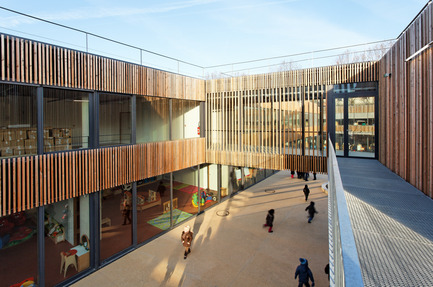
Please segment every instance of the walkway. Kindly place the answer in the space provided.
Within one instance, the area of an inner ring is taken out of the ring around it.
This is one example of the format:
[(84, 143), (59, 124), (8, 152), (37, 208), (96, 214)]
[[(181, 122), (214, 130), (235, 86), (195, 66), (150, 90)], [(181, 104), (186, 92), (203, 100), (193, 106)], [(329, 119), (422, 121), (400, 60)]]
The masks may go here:
[[(316, 280), (316, 286), (328, 286), (327, 277), (323, 270), (328, 260), (327, 195), (321, 191), (321, 184), (327, 181), (327, 175), (318, 175), (318, 181), (308, 181), (311, 191), (310, 198), (315, 201), (319, 212), (311, 224), (307, 224), (307, 214), (304, 210), (306, 206), (302, 190), (306, 182), (300, 179), (290, 179), (290, 173), (282, 171), (266, 179), (197, 217), (184, 223), (192, 226), (195, 236), (191, 253), (185, 261), (183, 257), (183, 248), (180, 242), (180, 235), (184, 225), (180, 226), (81, 280), (73, 286), (103, 286), (107, 287), (118, 286), (297, 286), (294, 275), (300, 257), (307, 258)], [(275, 209), (274, 233), (269, 233), (262, 227), (268, 210)], [(226, 217), (219, 217), (216, 212), (228, 210), (230, 214)]]
[(339, 158), (338, 162), (349, 210), (365, 286), (433, 286), (433, 201), (418, 190), (375, 160)]

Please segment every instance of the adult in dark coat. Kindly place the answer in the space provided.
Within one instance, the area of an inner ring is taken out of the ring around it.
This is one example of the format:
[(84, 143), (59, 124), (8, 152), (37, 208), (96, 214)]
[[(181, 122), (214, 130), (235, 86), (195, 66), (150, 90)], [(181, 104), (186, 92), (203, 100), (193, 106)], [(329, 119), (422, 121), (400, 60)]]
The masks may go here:
[(302, 286), (310, 287), (309, 280), (310, 278), (313, 286), (315, 286), (313, 274), (312, 273), (308, 266), (308, 262), (305, 258), (301, 258), (299, 259), (301, 264), (297, 267), (295, 274), (295, 280), (299, 275), (299, 282), (298, 287), (304, 287)]
[(185, 225), (184, 230), (181, 235), (181, 240), (183, 245), (185, 249), (184, 255), (184, 259), (186, 259), (188, 254), (191, 252), (191, 243), (193, 239), (193, 233), (190, 229), (190, 226), (186, 226)]
[(303, 190), (305, 197), (305, 201), (309, 200), (308, 199), (308, 195), (309, 197), (310, 191), (308, 185), (306, 184)]
[(166, 187), (164, 186), (162, 181), (161, 180), (158, 187), (157, 186), (157, 191), (160, 195), (162, 198), (166, 189)]
[(312, 219), (313, 219), (315, 214), (318, 213), (315, 208), (315, 203), (312, 201), (309, 206), (307, 206), (305, 210), (308, 211), (309, 215), (308, 223), (311, 223)]
[(273, 232), (272, 227), (273, 229), (274, 213), (274, 209), (270, 209), (268, 212), (267, 216), (266, 217), (266, 224), (263, 225), (263, 227), (269, 227), (268, 232), (271, 233)]
[(126, 225), (128, 220), (129, 225), (132, 221), (130, 216), (131, 212), (131, 207), (127, 199), (125, 198), (122, 203), (122, 208), (123, 224), (121, 225)]

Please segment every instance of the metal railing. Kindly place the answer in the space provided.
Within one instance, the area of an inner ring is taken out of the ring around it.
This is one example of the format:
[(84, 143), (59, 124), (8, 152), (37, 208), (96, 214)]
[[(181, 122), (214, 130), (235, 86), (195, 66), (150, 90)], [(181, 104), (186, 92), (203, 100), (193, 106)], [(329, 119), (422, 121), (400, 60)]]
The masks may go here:
[[(119, 40), (62, 24), (56, 22), (1, 6), (0, 7), (0, 19), (4, 20), (0, 25), (0, 32), (64, 47), (97, 55), (146, 66), (170, 72), (202, 79), (210, 79), (295, 70), (310, 68), (369, 61), (378, 61), (394, 43), (396, 39), (391, 39), (329, 48), (317, 50), (270, 57), (208, 66), (200, 65), (146, 49), (137, 45), (128, 44)], [(141, 36), (147, 39), (146, 45), (151, 39)], [(134, 40), (139, 43), (144, 41)]]
[(330, 277), (330, 286), (352, 286), (350, 287), (364, 286), (361, 271), (359, 260), (351, 223), (347, 204), (339, 170), (336, 156), (334, 148), (329, 136), (328, 137), (329, 148), (328, 163), (328, 226)]

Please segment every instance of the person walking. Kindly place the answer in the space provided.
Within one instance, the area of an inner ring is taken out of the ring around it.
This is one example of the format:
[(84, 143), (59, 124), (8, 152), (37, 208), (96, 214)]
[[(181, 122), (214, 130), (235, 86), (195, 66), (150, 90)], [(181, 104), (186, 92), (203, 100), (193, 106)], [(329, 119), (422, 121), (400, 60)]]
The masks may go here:
[(271, 233), (273, 232), (272, 227), (273, 229), (274, 213), (274, 209), (270, 209), (268, 212), (267, 216), (266, 217), (266, 223), (262, 226), (265, 227), (269, 227), (268, 232)]
[(129, 225), (132, 221), (130, 216), (131, 208), (131, 207), (127, 199), (128, 198), (124, 198), (123, 203), (122, 215), (124, 220), (122, 225), (126, 225), (127, 223), (126, 224), (127, 220)]
[(312, 219), (313, 219), (315, 214), (318, 213), (315, 208), (315, 204), (312, 200), (310, 204), (310, 205), (306, 207), (305, 211), (308, 211), (309, 215), (308, 223), (311, 223)]
[(298, 287), (304, 287), (302, 286), (310, 287), (309, 280), (310, 279), (312, 283), (312, 286), (315, 286), (314, 278), (312, 273), (308, 266), (308, 262), (305, 258), (301, 258), (299, 259), (301, 264), (297, 267), (295, 274), (295, 281), (299, 275), (299, 282)]
[(183, 245), (185, 249), (184, 255), (184, 259), (186, 259), (188, 254), (191, 252), (191, 243), (193, 239), (193, 233), (190, 229), (190, 226), (186, 226), (185, 225), (184, 230), (181, 235), (181, 240)]
[(308, 195), (309, 197), (310, 191), (308, 185), (306, 184), (303, 190), (305, 197), (305, 201), (309, 200), (308, 199)]

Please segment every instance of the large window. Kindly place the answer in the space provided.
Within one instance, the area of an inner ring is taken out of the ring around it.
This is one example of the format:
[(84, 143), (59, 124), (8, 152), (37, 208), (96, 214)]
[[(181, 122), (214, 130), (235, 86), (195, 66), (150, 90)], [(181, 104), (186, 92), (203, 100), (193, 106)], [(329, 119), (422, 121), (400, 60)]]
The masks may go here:
[(137, 220), (138, 242), (141, 243), (162, 232), (170, 228), (170, 214), (169, 210), (170, 202), (170, 178), (169, 173), (161, 176), (148, 178), (137, 182)]
[(143, 143), (169, 140), (169, 99), (154, 97), (137, 97), (136, 104), (136, 143)]
[[(201, 196), (201, 210), (203, 210), (210, 207), (218, 202), (218, 164), (208, 164), (210, 165), (205, 165), (201, 167), (200, 172), (200, 176)], [(225, 188), (223, 192), (227, 192)]]
[(89, 138), (89, 94), (85, 92), (46, 88), (44, 91), (44, 151), (47, 152), (59, 151), (75, 149), (88, 148)]
[(195, 167), (193, 167), (178, 171), (173, 173), (173, 226), (187, 219), (198, 212), (198, 206), (199, 202), (198, 197), (198, 177), (199, 175), (197, 170)]
[(232, 171), (232, 167), (231, 166), (223, 165), (221, 167), (221, 199), (229, 195), (233, 190), (232, 182), (231, 177), (230, 175)]
[[(37, 218), (37, 208), (20, 212), (8, 216), (0, 217), (0, 270), (1, 286), (8, 286), (19, 283), (28, 278), (33, 277), (35, 281), (37, 277)], [(56, 260), (60, 256), (56, 254)], [(56, 268), (56, 273), (58, 273), (58, 268)]]
[(90, 267), (90, 254), (92, 246), (90, 246), (90, 231), (89, 224), (90, 220), (89, 211), (89, 196), (86, 195), (81, 197), (73, 198), (59, 202), (46, 206), (45, 211), (45, 222), (44, 226), (45, 234), (45, 277), (47, 286), (53, 286), (78, 273)]
[(99, 119), (99, 130), (100, 138), (99, 142), (100, 146), (110, 146), (126, 144), (130, 144), (131, 142), (131, 100), (130, 96), (113, 94), (100, 94)]
[(17, 85), (0, 84), (0, 157), (7, 157), (25, 155), (32, 155), (37, 153), (36, 139), (37, 135), (36, 127), (37, 123), (36, 92), (36, 88)]
[(132, 184), (127, 184), (104, 190), (101, 192), (100, 201), (100, 221), (101, 225), (100, 240), (100, 259), (104, 260), (129, 247), (132, 243)]
[(187, 138), (191, 138), (200, 137), (199, 133), (200, 121), (200, 102), (196, 101), (180, 100), (173, 100), (172, 107), (173, 112), (172, 113), (173, 117), (172, 122), (172, 139), (175, 140)]

